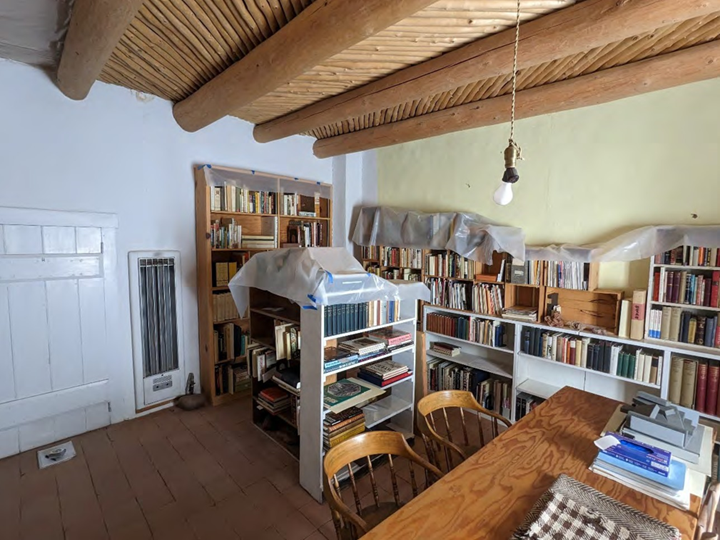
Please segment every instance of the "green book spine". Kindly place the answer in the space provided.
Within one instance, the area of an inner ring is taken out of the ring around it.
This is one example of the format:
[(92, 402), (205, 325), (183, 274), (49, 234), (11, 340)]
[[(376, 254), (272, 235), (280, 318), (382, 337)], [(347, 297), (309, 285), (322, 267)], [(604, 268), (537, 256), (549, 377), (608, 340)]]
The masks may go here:
[(631, 379), (635, 377), (634, 376), (636, 365), (637, 359), (636, 355), (629, 354), (629, 368), (626, 377)]

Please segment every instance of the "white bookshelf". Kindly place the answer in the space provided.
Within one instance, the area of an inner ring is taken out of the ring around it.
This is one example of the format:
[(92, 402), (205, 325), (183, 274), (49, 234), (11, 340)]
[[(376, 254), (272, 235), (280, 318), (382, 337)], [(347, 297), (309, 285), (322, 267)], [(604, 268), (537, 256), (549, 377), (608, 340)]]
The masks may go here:
[[(673, 356), (703, 360), (720, 361), (720, 349), (713, 354), (676, 342), (664, 342), (654, 339), (634, 340), (609, 335), (605, 336), (564, 328), (554, 328), (539, 324), (500, 319), (506, 326), (506, 347), (493, 347), (435, 332), (426, 331), (425, 360), (441, 359), (484, 371), (496, 378), (512, 380), (512, 420), (516, 418), (515, 406), (518, 393), (524, 393), (543, 399), (548, 398), (565, 386), (569, 386), (629, 403), (639, 390), (667, 399), (669, 386), (670, 362)], [(531, 327), (572, 336), (640, 348), (646, 352), (660, 358), (660, 384), (644, 382), (531, 355), (522, 351), (522, 332), (524, 327)], [(428, 313), (440, 313), (498, 321), (497, 317), (474, 314), (458, 310), (425, 305), (423, 315), (425, 323)], [(437, 340), (455, 344), (461, 347), (461, 353), (453, 358), (430, 350), (430, 345)], [(720, 417), (705, 413), (700, 414), (707, 419), (720, 423)]]
[[(361, 366), (381, 361), (389, 358), (408, 367), (414, 371), (416, 354), (415, 338), (417, 319), (417, 301), (410, 300), (400, 302), (400, 316), (398, 321), (331, 336), (324, 335), (325, 323), (324, 308), (301, 310), (302, 343), (301, 352), (301, 388), (302, 396), (300, 408), (300, 485), (318, 501), (322, 503), (323, 421), (325, 413), (323, 405), (323, 388), (341, 377), (344, 371), (354, 371)], [(398, 348), (386, 354), (380, 355), (351, 367), (324, 372), (324, 348), (335, 345), (336, 341), (359, 337), (370, 330), (391, 327), (410, 333), (413, 337), (412, 344)], [(376, 401), (363, 407), (366, 429), (383, 428), (401, 432), (406, 438), (413, 437), (414, 418), (415, 374), (382, 389), (386, 392)]]

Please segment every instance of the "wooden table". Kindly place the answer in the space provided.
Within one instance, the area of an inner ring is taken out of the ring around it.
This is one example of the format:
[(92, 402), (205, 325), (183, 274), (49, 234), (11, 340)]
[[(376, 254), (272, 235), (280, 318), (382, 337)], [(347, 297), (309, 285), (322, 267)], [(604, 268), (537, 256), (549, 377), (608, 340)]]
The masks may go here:
[(683, 533), (683, 540), (692, 540), (700, 501), (696, 496), (691, 498), (691, 512), (685, 512), (589, 471), (589, 466), (598, 452), (592, 441), (597, 438), (619, 402), (569, 387), (565, 387), (531, 413), (362, 538), (366, 540), (385, 539), (420, 539), (425, 540), (472, 539), (507, 540), (539, 497), (546, 491), (560, 474), (564, 473), (616, 499), (678, 528)]

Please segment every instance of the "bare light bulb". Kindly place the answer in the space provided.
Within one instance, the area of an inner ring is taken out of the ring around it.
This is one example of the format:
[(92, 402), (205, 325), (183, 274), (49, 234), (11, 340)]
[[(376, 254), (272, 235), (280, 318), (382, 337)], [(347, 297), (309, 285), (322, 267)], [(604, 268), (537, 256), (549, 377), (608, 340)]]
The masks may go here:
[(499, 205), (504, 206), (508, 204), (512, 201), (513, 197), (512, 184), (510, 183), (502, 182), (499, 188), (494, 192), (493, 198), (494, 202)]

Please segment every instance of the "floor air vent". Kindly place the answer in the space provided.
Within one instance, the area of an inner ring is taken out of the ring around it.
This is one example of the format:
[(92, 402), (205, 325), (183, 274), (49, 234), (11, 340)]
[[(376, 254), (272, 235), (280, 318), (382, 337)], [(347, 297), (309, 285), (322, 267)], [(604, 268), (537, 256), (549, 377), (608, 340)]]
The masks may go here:
[(41, 450), (37, 452), (39, 469), (43, 469), (53, 465), (61, 463), (70, 460), (77, 455), (72, 442), (68, 440), (68, 442)]

